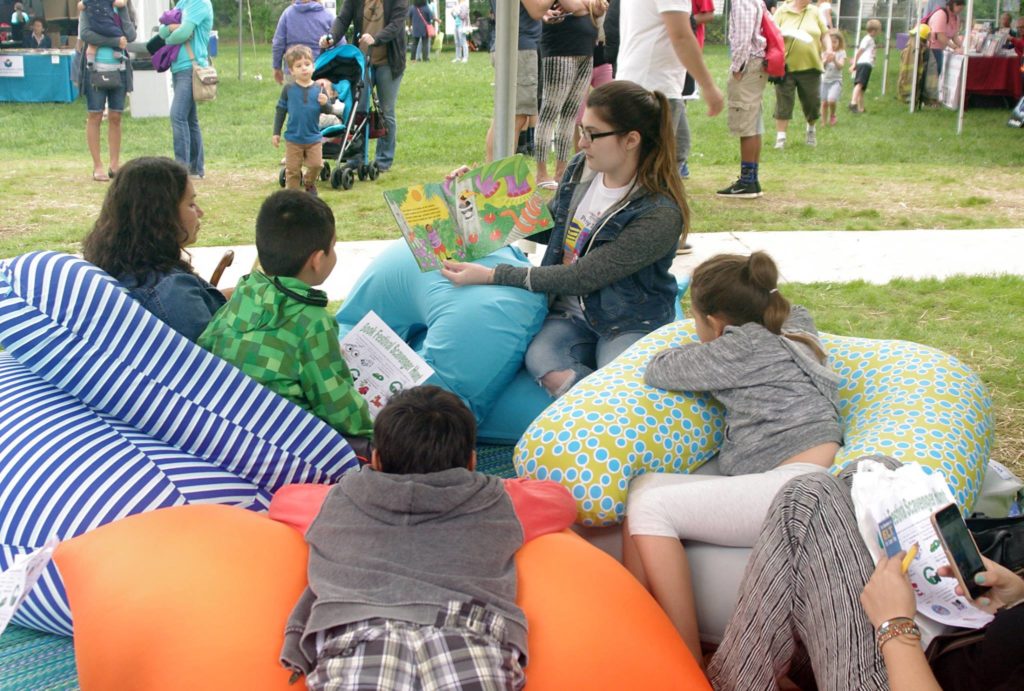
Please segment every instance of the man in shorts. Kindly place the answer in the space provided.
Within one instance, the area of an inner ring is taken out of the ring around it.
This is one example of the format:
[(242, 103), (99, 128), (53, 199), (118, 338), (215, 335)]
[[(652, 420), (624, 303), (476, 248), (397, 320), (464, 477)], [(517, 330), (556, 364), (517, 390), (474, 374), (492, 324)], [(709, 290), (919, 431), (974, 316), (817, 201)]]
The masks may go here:
[[(538, 113), (538, 52), (542, 29), (541, 17), (554, 5), (555, 0), (520, 0), (519, 14), (517, 72), (514, 142), (525, 127), (530, 117), (535, 117)], [(581, 0), (559, 0), (560, 7), (567, 12), (574, 12), (587, 9)], [(486, 138), (486, 161), (493, 161), (494, 122), (493, 117)], [(494, 60), (495, 39), (492, 44), (492, 65)], [(495, 10), (495, 0), (491, 0), (491, 10)]]
[(729, 41), (731, 56), (730, 78), (727, 89), (728, 101), (728, 124), (730, 132), (740, 138), (741, 166), (740, 176), (732, 185), (717, 192), (717, 196), (749, 199), (761, 197), (762, 192), (758, 177), (758, 168), (764, 130), (762, 104), (763, 93), (767, 83), (767, 75), (765, 71), (765, 52), (767, 42), (760, 29), (764, 5), (758, 0), (733, 0), (730, 7), (729, 30)]

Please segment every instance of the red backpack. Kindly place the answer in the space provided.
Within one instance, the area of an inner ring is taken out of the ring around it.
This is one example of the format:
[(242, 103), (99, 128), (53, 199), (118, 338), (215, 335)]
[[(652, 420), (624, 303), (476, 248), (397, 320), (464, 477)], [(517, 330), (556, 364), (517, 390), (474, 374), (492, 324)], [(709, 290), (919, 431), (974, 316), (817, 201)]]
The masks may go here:
[(761, 32), (766, 40), (765, 58), (767, 66), (765, 71), (770, 78), (782, 78), (786, 73), (784, 41), (780, 29), (774, 22), (765, 6), (761, 21)]

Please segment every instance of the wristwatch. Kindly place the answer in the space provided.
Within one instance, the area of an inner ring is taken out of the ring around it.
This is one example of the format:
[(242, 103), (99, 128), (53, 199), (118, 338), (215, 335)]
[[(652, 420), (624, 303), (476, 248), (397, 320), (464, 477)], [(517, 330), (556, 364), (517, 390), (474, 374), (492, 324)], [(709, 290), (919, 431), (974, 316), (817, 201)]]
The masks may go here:
[(885, 621), (879, 626), (876, 635), (876, 643), (879, 650), (881, 652), (883, 645), (891, 639), (900, 636), (906, 636), (912, 640), (921, 640), (921, 632), (914, 620), (907, 617), (896, 617)]

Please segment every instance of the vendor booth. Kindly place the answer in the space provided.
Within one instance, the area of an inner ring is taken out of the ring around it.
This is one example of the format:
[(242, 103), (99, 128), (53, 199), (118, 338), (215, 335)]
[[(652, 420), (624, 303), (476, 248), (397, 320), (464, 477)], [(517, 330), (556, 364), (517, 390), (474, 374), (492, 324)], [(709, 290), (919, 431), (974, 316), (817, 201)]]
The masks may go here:
[(67, 50), (54, 51), (3, 51), (0, 55), (0, 102), (71, 102), (77, 97), (78, 91), (71, 82), (73, 51)]

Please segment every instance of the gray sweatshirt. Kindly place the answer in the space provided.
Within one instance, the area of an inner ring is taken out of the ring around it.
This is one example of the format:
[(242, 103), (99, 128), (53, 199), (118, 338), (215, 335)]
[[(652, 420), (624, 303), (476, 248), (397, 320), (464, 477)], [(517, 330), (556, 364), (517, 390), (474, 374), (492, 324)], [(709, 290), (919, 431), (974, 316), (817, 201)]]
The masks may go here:
[[(765, 472), (800, 452), (827, 442), (842, 443), (842, 431), (838, 410), (838, 376), (826, 366), (820, 365), (808, 346), (771, 332), (756, 322), (739, 326), (727, 326), (720, 337), (707, 344), (692, 343), (660, 352), (648, 363), (644, 379), (648, 385), (669, 390), (708, 392), (725, 406), (725, 438), (718, 455), (719, 467), (724, 475), (734, 475)], [(812, 319), (804, 308), (795, 305), (782, 331), (818, 338)]]
[(459, 468), (428, 474), (396, 475), (364, 469), (346, 474), (329, 493), (305, 536), (309, 546), (308, 586), (288, 620), (281, 660), (288, 667), (308, 674), (316, 664), (316, 633), (349, 623), (379, 617), (427, 625), (435, 624), (438, 611), (450, 601), (480, 600), (508, 619), (508, 642), (527, 652), (527, 626), (524, 613), (515, 604), (517, 582), (514, 555), (524, 540), (523, 528), (501, 479)]

